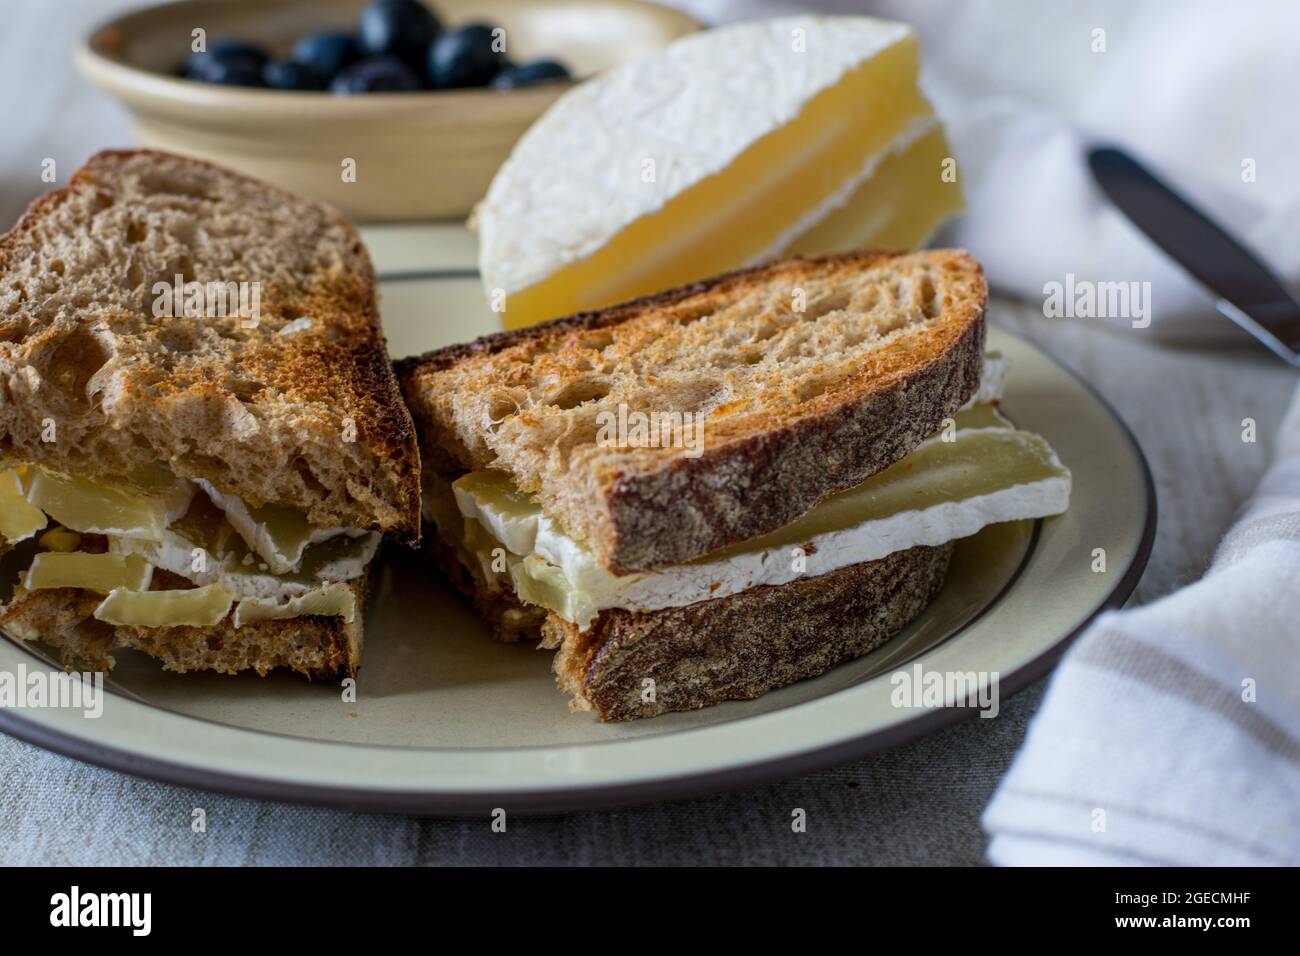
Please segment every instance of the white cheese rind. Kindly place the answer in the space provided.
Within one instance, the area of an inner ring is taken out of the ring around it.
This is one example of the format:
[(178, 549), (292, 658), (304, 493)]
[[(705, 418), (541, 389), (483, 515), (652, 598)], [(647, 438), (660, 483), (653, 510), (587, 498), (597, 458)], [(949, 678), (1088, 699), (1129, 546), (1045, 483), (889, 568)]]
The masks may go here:
[[(477, 213), (480, 236), (480, 269), (486, 286), (514, 293), (595, 252), (629, 224), (662, 208), (670, 199), (723, 170), (756, 141), (793, 121), (811, 98), (835, 85), (848, 71), (911, 35), (906, 25), (871, 18), (802, 16), (740, 23), (695, 34), (675, 42), (660, 55), (629, 63), (584, 83), (565, 95), (522, 137), (495, 178)], [(657, 175), (647, 183), (642, 169), (652, 160)]]
[(369, 533), (359, 529), (337, 528), (328, 529), (312, 528), (304, 536), (287, 548), (275, 540), (270, 528), (255, 517), (245, 502), (236, 496), (220, 492), (206, 479), (196, 479), (213, 503), (225, 513), (227, 519), (252, 550), (266, 563), (269, 570), (276, 575), (298, 570), (305, 550), (311, 545), (321, 543), (342, 534), (354, 537)]
[(737, 594), (753, 587), (784, 584), (800, 578), (813, 577), (856, 564), (873, 561), (916, 546), (934, 546), (973, 535), (989, 524), (1060, 514), (1068, 508), (1071, 480), (1068, 475), (1015, 486), (985, 495), (937, 504), (922, 510), (903, 512), (811, 538), (812, 549), (778, 548), (735, 554), (722, 560), (678, 565), (641, 575), (613, 578), (599, 566), (591, 552), (570, 540), (567, 546), (552, 542), (547, 554), (511, 562), (511, 573), (517, 592), (529, 586), (520, 576), (540, 570), (527, 564), (541, 557), (560, 570), (572, 589), (569, 605), (558, 611), (581, 629), (589, 627), (602, 609), (618, 607), (639, 612), (681, 606)]
[(272, 573), (234, 567), (211, 556), (205, 556), (204, 570), (195, 570), (195, 544), (174, 531), (166, 531), (159, 541), (109, 537), (109, 548), (116, 554), (139, 554), (152, 565), (183, 577), (200, 586), (218, 584), (226, 588), (238, 599), (278, 599), (306, 594), (326, 582), (346, 582), (361, 576), (372, 561), (381, 541), (381, 534), (367, 531), (365, 539), (357, 543), (357, 551), (347, 558), (330, 561), (315, 567), (307, 580), (278, 576)]
[(990, 404), (999, 401), (1003, 394), (1006, 376), (1009, 370), (1010, 362), (1002, 352), (990, 351), (984, 354), (980, 383), (975, 395), (961, 407), (964, 411), (978, 404)]

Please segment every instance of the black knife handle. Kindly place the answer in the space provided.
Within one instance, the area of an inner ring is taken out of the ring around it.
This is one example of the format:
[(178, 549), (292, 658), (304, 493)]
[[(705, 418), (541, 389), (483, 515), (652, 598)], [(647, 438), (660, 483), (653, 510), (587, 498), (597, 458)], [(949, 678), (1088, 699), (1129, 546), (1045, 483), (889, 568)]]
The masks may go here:
[(1087, 158), (1094, 177), (1108, 197), (1157, 245), (1178, 262), (1203, 285), (1230, 302), (1288, 345), (1300, 347), (1300, 306), (1272, 271), (1254, 254), (1125, 151), (1113, 146), (1091, 148)]

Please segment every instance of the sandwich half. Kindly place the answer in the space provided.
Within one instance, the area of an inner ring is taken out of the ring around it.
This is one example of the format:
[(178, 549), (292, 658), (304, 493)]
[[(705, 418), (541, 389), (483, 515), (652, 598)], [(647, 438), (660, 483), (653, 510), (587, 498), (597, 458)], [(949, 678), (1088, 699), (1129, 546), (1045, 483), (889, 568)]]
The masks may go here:
[(816, 674), (881, 645), (914, 618), (942, 588), (954, 542), (991, 523), (1060, 513), (1068, 504), (1070, 475), (1041, 437), (1015, 429), (995, 408), (1006, 363), (984, 353), (986, 284), (977, 262), (960, 251), (907, 254), (851, 253), (760, 266), (596, 312), (581, 314), (398, 362), (398, 376), (421, 440), (427, 549), (503, 640), (536, 638), (557, 651), (554, 671), (576, 707), (612, 721), (744, 699)]
[(98, 153), (62, 188), (39, 199), (0, 244), (0, 532), (4, 547), (24, 550), (17, 586), (0, 613), (0, 628), (21, 639), (40, 639), (57, 648), (67, 666), (109, 668), (119, 647), (140, 649), (175, 671), (266, 672), (283, 666), (318, 678), (354, 674), (360, 663), (370, 569), (383, 534), (413, 544), (419, 535), (419, 461), (413, 426), (395, 383), (378, 317), (374, 270), (356, 231), (332, 209), (207, 163), (151, 151)]

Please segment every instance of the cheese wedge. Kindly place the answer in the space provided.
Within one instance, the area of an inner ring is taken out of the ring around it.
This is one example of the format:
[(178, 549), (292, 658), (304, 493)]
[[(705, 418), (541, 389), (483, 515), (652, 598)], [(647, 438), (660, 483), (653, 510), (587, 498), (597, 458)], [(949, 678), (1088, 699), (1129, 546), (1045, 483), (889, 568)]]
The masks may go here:
[(120, 626), (162, 627), (179, 626), (212, 626), (218, 624), (229, 612), (234, 599), (231, 593), (220, 585), (209, 585), (200, 588), (177, 590), (141, 591), (119, 588), (112, 590), (94, 611), (95, 619)]
[(930, 105), (917, 86), (918, 48), (912, 32), (902, 24), (861, 17), (800, 17), (734, 24), (681, 39), (657, 56), (636, 61), (584, 83), (564, 96), (526, 133), (497, 175), (477, 213), (482, 280), (510, 329), (562, 314), (599, 307), (769, 258), (800, 244), (801, 237), (827, 222), (804, 246), (828, 243), (915, 245), (961, 202), (957, 185), (944, 180), (937, 154), (947, 150)]
[(152, 566), (140, 556), (103, 553), (69, 552), (43, 552), (36, 555), (23, 580), (23, 586), (30, 590), (57, 588), (77, 588), (107, 594), (118, 588), (134, 591), (143, 591), (149, 588), (152, 578)]

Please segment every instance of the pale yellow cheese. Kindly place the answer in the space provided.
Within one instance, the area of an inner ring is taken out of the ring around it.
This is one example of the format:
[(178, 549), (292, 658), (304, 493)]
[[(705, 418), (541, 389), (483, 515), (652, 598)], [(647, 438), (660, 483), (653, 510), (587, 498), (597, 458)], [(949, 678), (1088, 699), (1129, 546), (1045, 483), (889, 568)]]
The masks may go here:
[(73, 552), (79, 550), (82, 542), (82, 537), (79, 533), (57, 526), (41, 534), (38, 540), (38, 547), (44, 551), (61, 552)]
[(122, 555), (107, 553), (64, 552), (43, 552), (36, 555), (23, 580), (23, 585), (29, 590), (57, 588), (77, 588), (107, 594), (118, 588), (134, 591), (143, 591), (149, 588), (152, 577), (152, 567), (142, 558), (136, 555)]
[(27, 539), (45, 527), (47, 522), (45, 514), (38, 508), (28, 502), (18, 470), (0, 471), (0, 539), (13, 544)]
[(157, 540), (170, 523), (186, 511), (194, 493), (194, 486), (187, 481), (175, 478), (129, 490), (109, 487), (83, 478), (72, 478), (41, 468), (34, 468), (28, 481), (27, 500), (63, 526), (77, 532), (111, 534)]
[(109, 624), (125, 626), (160, 627), (179, 626), (212, 626), (218, 624), (229, 612), (234, 599), (231, 592), (219, 585), (209, 585), (204, 587), (182, 590), (138, 591), (119, 588), (113, 590), (95, 610), (94, 617)]
[(963, 209), (963, 198), (955, 166), (949, 165), (954, 159), (943, 129), (937, 127), (903, 150), (889, 155), (846, 203), (794, 240), (782, 251), (782, 255), (815, 255), (858, 248), (911, 249), (920, 247), (947, 218)]
[[(350, 588), (329, 582), (361, 575), (378, 545), (378, 534), (313, 528), (299, 512), (272, 506), (250, 509), (233, 496), (221, 496), (225, 512), (195, 492), (195, 485), (158, 467), (142, 472), (121, 488), (28, 465), (0, 475), (0, 530), (10, 542), (21, 540), (44, 528), (49, 514), (59, 523), (39, 539), (41, 549), (21, 581), (26, 589), (74, 588), (108, 595), (95, 611), (95, 617), (110, 624), (155, 627), (216, 625), (230, 613), (237, 590), (246, 597), (235, 615), (239, 622), (317, 615), (355, 619), (355, 598)], [(155, 564), (204, 585), (186, 590), (149, 591)], [(79, 552), (83, 534), (106, 534), (111, 550), (106, 553)], [(244, 531), (271, 559), (263, 562), (241, 539)], [(196, 549), (210, 566), (201, 573), (193, 566)], [(232, 527), (232, 516), (246, 527)]]
[(347, 623), (354, 621), (356, 605), (354, 591), (344, 584), (329, 584), (298, 596), (285, 599), (269, 598), (253, 598), (241, 600), (236, 607), (234, 621), (236, 628), (253, 621), (288, 619), (309, 616), (340, 617)]

